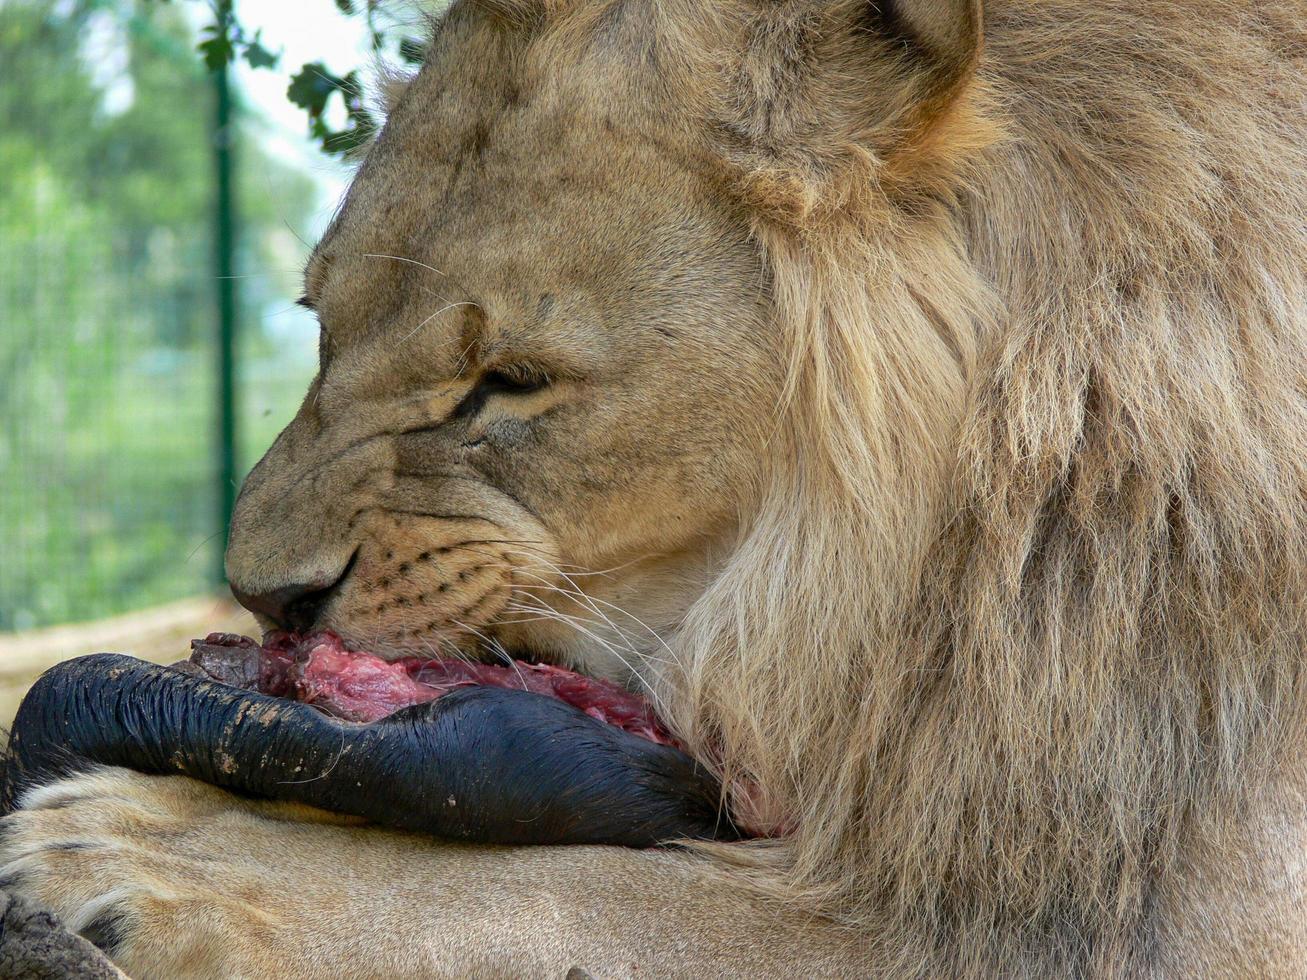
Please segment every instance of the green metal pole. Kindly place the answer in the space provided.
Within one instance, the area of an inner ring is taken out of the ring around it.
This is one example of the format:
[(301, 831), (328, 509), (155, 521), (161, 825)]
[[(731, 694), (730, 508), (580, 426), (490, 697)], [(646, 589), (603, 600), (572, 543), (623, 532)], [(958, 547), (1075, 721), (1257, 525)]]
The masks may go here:
[[(238, 221), (234, 182), (234, 160), (236, 129), (231, 93), (229, 69), (224, 67), (214, 72), (216, 119), (214, 133), (216, 184), (214, 224), (215, 264), (218, 277), (217, 399), (218, 431), (218, 529), (221, 536), (216, 573), (218, 584), (226, 582), (222, 558), (237, 490), (236, 356), (238, 305), (235, 253)], [(217, 6), (219, 23), (224, 25), (230, 16), (230, 2), (220, 2)]]

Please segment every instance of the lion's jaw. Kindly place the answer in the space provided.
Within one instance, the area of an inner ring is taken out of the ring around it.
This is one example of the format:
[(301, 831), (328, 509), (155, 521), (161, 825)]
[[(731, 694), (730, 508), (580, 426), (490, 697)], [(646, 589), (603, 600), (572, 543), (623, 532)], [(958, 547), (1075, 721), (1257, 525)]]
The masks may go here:
[(322, 367), (298, 415), (248, 479), (234, 515), (227, 561), (232, 586), (245, 597), (331, 590), (293, 603), (278, 618), (335, 630), (386, 657), (497, 640), (513, 650), (566, 662), (600, 675), (625, 678), (646, 654), (651, 663), (706, 582), (747, 503), (778, 400), (781, 370), (760, 285), (765, 279), (745, 221), (726, 207), (706, 175), (658, 145), (656, 125), (620, 130), (595, 91), (508, 67), (512, 41), (472, 12), (445, 25), (437, 51), (397, 107), (309, 266), (307, 294), (323, 323)]

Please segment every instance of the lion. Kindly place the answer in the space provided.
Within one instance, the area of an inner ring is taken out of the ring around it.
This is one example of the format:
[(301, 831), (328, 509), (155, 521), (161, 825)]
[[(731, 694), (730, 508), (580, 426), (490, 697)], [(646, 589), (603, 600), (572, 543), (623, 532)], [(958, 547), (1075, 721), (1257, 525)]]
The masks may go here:
[(1307, 672), (1307, 7), (1300, 1), (913, 0), (461, 0), (436, 25), (425, 66), (405, 85), (306, 271), (306, 301), (322, 319), (321, 368), (298, 414), (244, 485), (226, 557), (233, 590), (269, 624), (327, 628), (388, 657), (429, 649), (521, 651), (646, 691), (685, 745), (728, 786), (723, 805), (761, 837), (664, 849), (455, 846), (304, 809), (240, 798), (186, 779), (103, 769), (35, 789), (3, 830), (4, 886), (47, 903), (135, 977), (485, 976), (1300, 977), (1307, 971)]

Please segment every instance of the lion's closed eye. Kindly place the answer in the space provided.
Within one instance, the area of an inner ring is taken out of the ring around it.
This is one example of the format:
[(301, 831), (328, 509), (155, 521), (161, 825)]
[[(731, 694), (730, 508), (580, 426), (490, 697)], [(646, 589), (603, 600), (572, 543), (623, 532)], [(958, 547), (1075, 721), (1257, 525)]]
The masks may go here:
[(549, 377), (540, 372), (514, 368), (502, 368), (485, 372), (476, 385), (472, 388), (455, 409), (452, 418), (463, 419), (476, 415), (492, 397), (497, 395), (514, 396), (523, 396), (539, 392), (550, 385)]
[(521, 368), (505, 368), (488, 371), (482, 378), (478, 386), (496, 393), (511, 394), (530, 394), (548, 387), (550, 383), (548, 376), (540, 372)]

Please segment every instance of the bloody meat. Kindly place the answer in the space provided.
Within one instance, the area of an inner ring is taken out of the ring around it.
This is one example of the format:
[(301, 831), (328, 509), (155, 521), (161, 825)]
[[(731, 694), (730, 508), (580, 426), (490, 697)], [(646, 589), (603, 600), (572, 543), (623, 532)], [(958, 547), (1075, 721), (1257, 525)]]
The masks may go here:
[(510, 665), (471, 663), (462, 660), (408, 657), (389, 662), (366, 652), (348, 650), (338, 635), (323, 631), (301, 636), (281, 632), (269, 634), (262, 645), (246, 636), (216, 633), (192, 642), (191, 661), (215, 681), (312, 704), (338, 718), (364, 723), (377, 721), (403, 708), (432, 701), (457, 688), (473, 685), (525, 690), (569, 703), (589, 716), (659, 744), (680, 746), (657, 717), (647, 700), (615, 684), (553, 666), (513, 660)]

